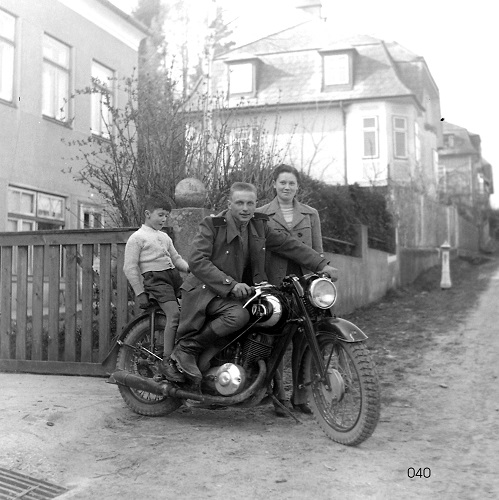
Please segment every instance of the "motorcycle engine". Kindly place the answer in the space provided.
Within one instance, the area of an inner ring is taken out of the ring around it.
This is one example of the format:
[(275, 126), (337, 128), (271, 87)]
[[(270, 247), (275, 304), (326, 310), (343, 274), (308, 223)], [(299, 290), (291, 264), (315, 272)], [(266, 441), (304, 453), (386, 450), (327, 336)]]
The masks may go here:
[(211, 390), (214, 390), (221, 395), (228, 396), (236, 394), (243, 389), (246, 379), (246, 372), (242, 366), (232, 363), (226, 363), (220, 366), (212, 367), (204, 376), (203, 380)]

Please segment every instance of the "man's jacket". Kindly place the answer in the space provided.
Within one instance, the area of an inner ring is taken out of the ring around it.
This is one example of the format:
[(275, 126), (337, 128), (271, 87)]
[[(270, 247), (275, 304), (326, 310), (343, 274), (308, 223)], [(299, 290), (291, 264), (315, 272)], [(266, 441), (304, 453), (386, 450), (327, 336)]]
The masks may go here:
[[(245, 263), (243, 257), (239, 234), (232, 216), (226, 210), (218, 216), (204, 218), (200, 224), (198, 232), (192, 243), (192, 252), (188, 261), (191, 274), (185, 280), (182, 286), (182, 308), (177, 337), (180, 338), (187, 334), (200, 330), (205, 321), (205, 309), (209, 302), (217, 296), (226, 298), (236, 283), (242, 282)], [(323, 256), (290, 235), (276, 231), (267, 224), (269, 219), (266, 214), (256, 213), (248, 224), (248, 247), (251, 267), (252, 281), (251, 285), (266, 281), (265, 265), (266, 249), (279, 254), (299, 263), (308, 269), (315, 271), (322, 269), (328, 262)]]

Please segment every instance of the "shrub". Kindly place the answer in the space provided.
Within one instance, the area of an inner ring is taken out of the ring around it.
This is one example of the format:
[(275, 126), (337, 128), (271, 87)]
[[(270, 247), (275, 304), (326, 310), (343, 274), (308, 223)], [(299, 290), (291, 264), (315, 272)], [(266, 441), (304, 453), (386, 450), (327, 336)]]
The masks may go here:
[[(318, 210), (321, 222), (322, 234), (326, 237), (353, 243), (356, 237), (356, 225), (362, 224), (368, 227), (369, 247), (389, 252), (395, 252), (395, 234), (393, 218), (388, 208), (386, 197), (387, 193), (386, 188), (362, 187), (357, 184), (351, 185), (330, 185), (303, 175), (298, 198), (302, 202), (306, 203)], [(350, 255), (353, 249), (350, 245), (332, 242), (325, 240), (325, 250)]]

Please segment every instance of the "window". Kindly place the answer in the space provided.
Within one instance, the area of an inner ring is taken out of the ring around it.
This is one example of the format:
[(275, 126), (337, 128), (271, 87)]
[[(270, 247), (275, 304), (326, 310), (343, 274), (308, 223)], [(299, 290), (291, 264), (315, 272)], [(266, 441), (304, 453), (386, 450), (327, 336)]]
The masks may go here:
[(35, 193), (17, 188), (9, 188), (8, 193), (8, 208), (9, 212), (13, 212), (24, 215), (35, 216)]
[[(8, 218), (7, 231), (15, 232), (28, 231), (33, 231), (35, 224), (33, 221), (29, 221), (20, 219), (16, 219)], [(28, 249), (28, 275), (32, 276), (33, 272), (33, 263), (32, 248), (31, 245)], [(12, 268), (12, 273), (17, 276), (18, 258), (18, 253), (16, 248), (13, 253)]]
[(239, 154), (246, 150), (258, 142), (259, 134), (259, 128), (252, 126), (245, 126), (232, 129), (231, 133), (230, 142), (233, 148), (234, 152)]
[(103, 214), (100, 208), (95, 206), (80, 204), (80, 219), (79, 223), (81, 228), (88, 229), (100, 229), (104, 227), (104, 219)]
[(363, 119), (363, 158), (378, 158), (378, 121), (377, 117), (367, 117)]
[(437, 150), (433, 150), (433, 164), (434, 170), (437, 174), (438, 188), (440, 191), (445, 193), (447, 190), (447, 173), (446, 166), (443, 162), (439, 162), (439, 158)]
[(44, 35), (43, 44), (43, 77), (42, 113), (46, 116), (57, 120), (66, 122), (68, 118), (64, 109), (67, 104), (69, 97), (70, 57), (70, 47), (47, 35)]
[(14, 66), (15, 32), (15, 17), (0, 9), (0, 99), (10, 102), (12, 102), (13, 98)]
[(407, 158), (407, 123), (406, 118), (400, 117), (394, 117), (393, 121), (394, 133), (394, 156), (397, 158)]
[(351, 84), (350, 57), (348, 54), (332, 54), (323, 56), (323, 83), (324, 87), (343, 85), (347, 85)]
[(25, 189), (12, 186), (8, 187), (8, 231), (15, 231), (43, 230), (52, 229), (60, 229), (64, 224), (64, 215), (65, 199), (59, 196)]
[[(47, 230), (62, 229), (64, 225), (64, 215), (65, 199), (59, 196), (35, 191), (14, 186), (9, 186), (7, 198), (8, 214), (7, 231), (16, 232), (26, 231)], [(28, 257), (28, 274), (32, 276), (33, 270), (33, 257), (31, 248), (30, 246)], [(17, 274), (18, 254), (14, 251), (12, 273)]]
[(109, 107), (113, 105), (113, 87), (114, 71), (94, 61), (93, 60), (91, 72), (93, 86), (95, 91), (91, 97), (91, 130), (93, 134), (99, 135), (105, 137), (109, 137), (112, 124), (112, 116)]
[(444, 137), (444, 147), (449, 148), (454, 148), (455, 146), (455, 138), (454, 134), (445, 134)]
[(19, 232), (22, 231), (32, 231), (34, 227), (34, 222), (32, 221), (28, 221), (20, 219), (13, 219), (9, 218), (8, 220), (7, 231)]
[(230, 170), (239, 170), (248, 167), (248, 161), (254, 157), (260, 141), (260, 128), (257, 126), (248, 125), (248, 126), (233, 128), (230, 132), (230, 136), (228, 139), (228, 145), (225, 152), (226, 154), (227, 165)]
[(255, 64), (252, 62), (247, 62), (243, 63), (233, 63), (229, 65), (229, 95), (246, 94), (251, 94), (255, 93)]
[(482, 175), (483, 174), (478, 174), (477, 177), (478, 187), (477, 187), (479, 195), (484, 195), (485, 193), (485, 186), (484, 179)]
[(63, 213), (64, 199), (59, 197), (54, 196), (43, 193), (37, 193), (37, 216), (42, 218), (63, 220)]
[(417, 122), (414, 122), (415, 145), (416, 162), (417, 160), (418, 164), (421, 160), (421, 141), (419, 131), (419, 126)]

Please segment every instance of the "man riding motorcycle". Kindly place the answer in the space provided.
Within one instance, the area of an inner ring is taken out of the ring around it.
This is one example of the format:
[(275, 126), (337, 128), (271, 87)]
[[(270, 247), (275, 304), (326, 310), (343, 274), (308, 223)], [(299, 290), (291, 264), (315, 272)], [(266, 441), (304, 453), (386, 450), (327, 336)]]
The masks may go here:
[(324, 256), (287, 234), (283, 234), (269, 227), (267, 214), (255, 213), (258, 192), (253, 184), (237, 182), (232, 185), (229, 196), (228, 209), (215, 217), (206, 217), (200, 224), (199, 230), (192, 244), (192, 252), (188, 261), (191, 273), (182, 284), (182, 306), (176, 346), (171, 357), (181, 371), (197, 385), (203, 378), (197, 364), (197, 357), (206, 347), (215, 343), (219, 338), (227, 336), (242, 328), (249, 321), (249, 312), (243, 308), (242, 300), (251, 294), (253, 284), (266, 281), (265, 264), (265, 248), (299, 263), (309, 270), (328, 274), (333, 280), (337, 279), (337, 269), (329, 265)]

